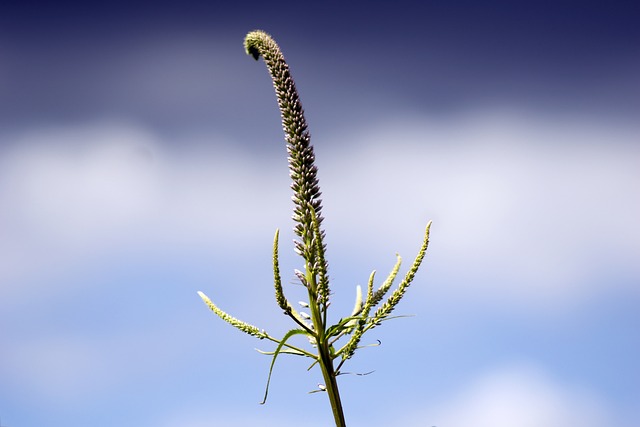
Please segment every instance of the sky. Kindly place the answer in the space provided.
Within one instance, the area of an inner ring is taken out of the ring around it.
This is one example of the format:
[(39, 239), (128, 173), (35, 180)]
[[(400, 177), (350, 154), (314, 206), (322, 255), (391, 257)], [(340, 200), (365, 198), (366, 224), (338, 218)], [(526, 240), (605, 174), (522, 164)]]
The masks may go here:
[(285, 148), (275, 96), (265, 65), (245, 55), (241, 42), (248, 30), (265, 29), (280, 44), (299, 89), (317, 156), (332, 292), (331, 319), (350, 314), (357, 285), (365, 285), (373, 269), (383, 278), (400, 254), (408, 265), (419, 248), (426, 223), (433, 219), (430, 248), (417, 277), (396, 311), (409, 316), (389, 321), (366, 336), (362, 344), (382, 344), (358, 350), (339, 380), (348, 425), (425, 427), (637, 426), (640, 419), (640, 226), (640, 123), (640, 7), (632, 2), (520, 1), (400, 2), (192, 2), (26, 3), (8, 5), (0, 15), (0, 426), (5, 427), (77, 426), (164, 427), (332, 425), (327, 395), (315, 392), (322, 374), (295, 357), (278, 359), (266, 405), (260, 405), (271, 360), (253, 349), (272, 350), (272, 345), (237, 332), (212, 314), (195, 293), (202, 290), (226, 311), (277, 336), (293, 327), (273, 299), (271, 252), (274, 231), (280, 229), (280, 254), (285, 290), (292, 301), (303, 298), (293, 272), (302, 262), (293, 252), (292, 207)]

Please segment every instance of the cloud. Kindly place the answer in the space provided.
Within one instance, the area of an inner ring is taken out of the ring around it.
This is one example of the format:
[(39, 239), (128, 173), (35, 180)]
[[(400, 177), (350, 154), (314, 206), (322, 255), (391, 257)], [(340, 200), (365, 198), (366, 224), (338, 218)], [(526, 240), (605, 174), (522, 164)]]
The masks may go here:
[(562, 122), (534, 117), (521, 117), (503, 113), (486, 113), (459, 119), (434, 122), (416, 118), (391, 120), (373, 127), (363, 134), (346, 136), (354, 148), (333, 152), (329, 162), (335, 172), (323, 189), (340, 209), (340, 231), (347, 236), (362, 230), (378, 239), (368, 247), (376, 247), (400, 234), (404, 242), (414, 242), (403, 253), (410, 257), (417, 246), (422, 223), (433, 218), (431, 251), (427, 258), (427, 268), (448, 282), (444, 286), (457, 295), (470, 295), (469, 300), (542, 307), (567, 307), (608, 291), (638, 292), (632, 285), (640, 275), (640, 268), (632, 260), (640, 255), (640, 232), (633, 219), (640, 216), (640, 199), (634, 196), (634, 189), (640, 185), (640, 150), (635, 142), (640, 136), (638, 127), (589, 122), (585, 119)]
[[(634, 292), (640, 269), (635, 261), (640, 255), (640, 232), (634, 221), (640, 214), (640, 200), (634, 196), (640, 183), (640, 151), (634, 143), (640, 135), (639, 127), (578, 120), (561, 121), (496, 112), (436, 121), (420, 116), (393, 117), (368, 127), (347, 130), (331, 135), (320, 130), (315, 141), (329, 238), (338, 256), (360, 252), (364, 246), (376, 255), (384, 249), (385, 260), (396, 250), (409, 259), (417, 248), (426, 220), (434, 219), (432, 245), (425, 265), (432, 275), (447, 281), (442, 291), (503, 306), (563, 308), (611, 291)], [(32, 275), (48, 275), (79, 268), (90, 254), (112, 251), (124, 246), (170, 246), (219, 241), (226, 247), (241, 247), (259, 235), (268, 240), (276, 227), (289, 227), (289, 193), (285, 159), (264, 161), (264, 156), (234, 148), (229, 138), (211, 135), (173, 146), (147, 130), (121, 123), (101, 124), (36, 131), (13, 137), (12, 144), (5, 144), (0, 173), (0, 196), (9, 208), (0, 217), (3, 239), (0, 245), (0, 292), (6, 293)], [(323, 139), (337, 142), (323, 146)]]
[[(279, 187), (286, 193), (286, 186), (268, 185), (272, 170), (262, 171), (254, 170), (251, 161), (245, 161), (246, 155), (220, 143), (220, 136), (210, 135), (211, 148), (195, 149), (186, 153), (172, 153), (158, 136), (138, 127), (119, 123), (100, 123), (91, 125), (31, 131), (14, 137), (4, 144), (0, 174), (0, 197), (6, 207), (0, 214), (0, 228), (3, 238), (0, 244), (0, 291), (8, 292), (10, 283), (20, 283), (31, 277), (55, 277), (61, 272), (80, 267), (91, 256), (130, 246), (171, 245), (177, 242), (211, 242), (224, 236), (227, 240), (235, 236), (249, 236), (269, 218), (272, 189)], [(275, 221), (270, 221), (269, 234), (273, 233)]]
[(588, 427), (592, 426), (615, 425), (606, 404), (588, 392), (579, 388), (559, 384), (537, 368), (525, 365), (517, 365), (498, 369), (481, 376), (436, 407), (415, 414), (401, 425), (421, 427), (427, 425), (454, 427), (466, 427), (470, 426), (483, 427), (537, 427), (543, 425), (549, 427), (564, 427), (574, 425)]

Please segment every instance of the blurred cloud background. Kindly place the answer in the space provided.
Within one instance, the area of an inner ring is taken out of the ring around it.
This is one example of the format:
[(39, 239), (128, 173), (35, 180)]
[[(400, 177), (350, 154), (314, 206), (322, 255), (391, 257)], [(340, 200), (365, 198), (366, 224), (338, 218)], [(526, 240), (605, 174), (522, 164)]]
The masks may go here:
[(281, 228), (281, 260), (288, 296), (298, 298), (292, 270), (301, 266), (292, 250), (291, 207), (286, 155), (275, 98), (266, 69), (244, 54), (241, 40), (256, 27), (273, 34), (286, 55), (306, 109), (319, 166), (336, 319), (351, 309), (356, 285), (364, 285), (372, 269), (384, 276), (400, 253), (408, 264), (418, 249), (426, 222), (433, 218), (432, 243), (422, 268), (398, 312), (416, 316), (389, 322), (368, 337), (382, 346), (360, 350), (347, 369), (373, 375), (340, 377), (349, 426), (486, 427), (636, 426), (640, 417), (640, 313), (640, 166), (640, 37), (638, 5), (631, 2), (565, 2), (408, 2), (243, 3), (236, 5), (212, 2), (96, 4), (66, 2), (10, 5), (0, 18), (0, 421), (9, 427), (106, 426), (162, 427), (331, 425), (331, 414), (324, 394), (310, 394), (322, 377), (298, 359), (278, 360), (267, 406), (259, 406), (270, 360), (252, 350), (271, 346), (238, 333), (211, 314), (195, 294), (200, 289), (232, 314), (277, 336), (290, 326), (273, 301), (270, 255), (274, 230)]

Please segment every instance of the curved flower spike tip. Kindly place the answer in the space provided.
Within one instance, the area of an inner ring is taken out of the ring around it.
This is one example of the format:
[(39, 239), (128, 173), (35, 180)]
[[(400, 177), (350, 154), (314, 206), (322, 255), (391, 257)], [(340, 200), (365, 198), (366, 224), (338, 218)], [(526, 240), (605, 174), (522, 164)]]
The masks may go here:
[(313, 216), (317, 221), (319, 230), (323, 220), (321, 213), (322, 207), (317, 171), (314, 150), (310, 142), (310, 135), (299, 95), (287, 63), (279, 47), (270, 35), (263, 31), (258, 30), (248, 33), (244, 41), (245, 51), (258, 61), (261, 56), (264, 60), (273, 82), (280, 110), (287, 148), (289, 155), (289, 166), (292, 182), (291, 186), (294, 191), (293, 199), (295, 206), (293, 217), (296, 224), (295, 231), (301, 240), (295, 242), (297, 251), (306, 258), (314, 260), (315, 246), (319, 244), (324, 249), (324, 232), (320, 230), (314, 234)]

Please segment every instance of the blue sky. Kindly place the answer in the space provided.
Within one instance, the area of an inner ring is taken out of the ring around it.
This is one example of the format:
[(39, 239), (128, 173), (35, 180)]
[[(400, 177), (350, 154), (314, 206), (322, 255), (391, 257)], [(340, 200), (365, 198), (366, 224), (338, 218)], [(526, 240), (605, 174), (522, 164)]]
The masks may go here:
[(322, 377), (295, 358), (277, 361), (268, 405), (260, 406), (270, 360), (252, 349), (271, 347), (231, 329), (207, 310), (195, 293), (200, 289), (231, 313), (278, 336), (291, 327), (273, 300), (270, 258), (273, 232), (280, 227), (282, 271), (292, 300), (302, 299), (292, 273), (301, 263), (292, 250), (291, 207), (286, 155), (275, 98), (266, 69), (242, 52), (244, 34), (257, 27), (272, 34), (287, 56), (305, 107), (320, 170), (335, 320), (351, 311), (356, 285), (363, 285), (374, 268), (381, 276), (393, 266), (396, 251), (409, 263), (417, 250), (426, 221), (433, 220), (432, 243), (420, 273), (397, 311), (414, 316), (386, 323), (368, 338), (383, 345), (360, 350), (347, 370), (373, 375), (339, 377), (349, 426), (473, 427), (637, 425), (640, 415), (639, 323), (640, 281), (640, 168), (640, 78), (638, 7), (630, 2), (401, 2), (394, 3), (252, 4), (232, 6), (206, 3), (95, 5), (65, 2), (39, 6), (15, 5), (0, 18), (0, 418), (3, 427), (78, 426), (165, 427), (331, 425), (327, 396), (310, 394)]

